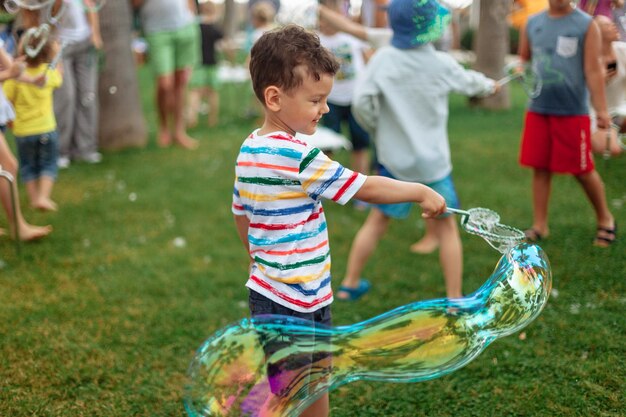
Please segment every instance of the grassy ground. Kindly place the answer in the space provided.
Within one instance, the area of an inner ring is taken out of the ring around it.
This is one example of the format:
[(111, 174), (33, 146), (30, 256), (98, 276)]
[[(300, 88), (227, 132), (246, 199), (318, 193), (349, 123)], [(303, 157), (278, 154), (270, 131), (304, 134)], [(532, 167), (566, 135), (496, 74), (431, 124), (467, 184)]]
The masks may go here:
[[(146, 113), (152, 127), (149, 147), (106, 155), (102, 165), (75, 165), (61, 173), (54, 195), (61, 208), (56, 214), (24, 213), (34, 224), (53, 223), (54, 235), (40, 243), (25, 245), (19, 257), (10, 239), (0, 239), (0, 416), (183, 416), (181, 394), (187, 367), (197, 346), (215, 330), (246, 315), (246, 262), (230, 213), (234, 159), (240, 143), (254, 123), (236, 119), (243, 109), (236, 90), (224, 95), (223, 124), (211, 130), (203, 126), (190, 132), (203, 143), (197, 152), (157, 148), (154, 144), (154, 116), (148, 82), (145, 97)], [(497, 341), (467, 367), (441, 379), (415, 384), (356, 382), (331, 393), (332, 416), (619, 416), (624, 411), (625, 349), (624, 238), (608, 250), (591, 247), (595, 226), (591, 209), (572, 178), (557, 177), (551, 203), (551, 237), (542, 244), (552, 263), (556, 291), (543, 314), (523, 332)], [(504, 222), (521, 228), (531, 225), (530, 174), (516, 163), (524, 99), (517, 91), (512, 110), (492, 113), (468, 108), (462, 98), (454, 97), (451, 104), (450, 131), (457, 187), (465, 207), (483, 206), (498, 210)], [(436, 255), (415, 256), (407, 248), (422, 232), (416, 211), (408, 221), (395, 223), (368, 266), (367, 275), (374, 283), (373, 291), (358, 304), (334, 303), (333, 310), (335, 325), (351, 324), (416, 300), (443, 297), (443, 283)], [(339, 285), (351, 240), (367, 214), (326, 203), (333, 256), (334, 285)], [(500, 256), (479, 238), (465, 234), (465, 293), (475, 290), (488, 277)], [(620, 225), (626, 225), (625, 157), (598, 164), (606, 183), (608, 198)], [(348, 155), (342, 152), (335, 156), (345, 164)]]

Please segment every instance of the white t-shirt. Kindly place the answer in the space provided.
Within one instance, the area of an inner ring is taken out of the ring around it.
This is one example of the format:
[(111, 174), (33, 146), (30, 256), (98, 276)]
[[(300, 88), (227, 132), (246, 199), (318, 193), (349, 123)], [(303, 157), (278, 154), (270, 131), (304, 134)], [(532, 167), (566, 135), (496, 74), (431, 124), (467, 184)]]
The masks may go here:
[(71, 43), (81, 42), (87, 39), (91, 36), (91, 28), (87, 20), (84, 8), (80, 0), (70, 0), (72, 1), (64, 2), (62, 7), (66, 8), (59, 21), (58, 28), (58, 36), (61, 41), (65, 41)]
[(340, 105), (351, 105), (356, 79), (359, 73), (361, 73), (365, 66), (363, 52), (368, 48), (367, 44), (350, 35), (341, 32), (333, 35), (329, 35), (319, 34), (321, 44), (332, 52), (340, 64), (339, 70), (335, 75), (334, 85), (328, 98), (329, 103)]

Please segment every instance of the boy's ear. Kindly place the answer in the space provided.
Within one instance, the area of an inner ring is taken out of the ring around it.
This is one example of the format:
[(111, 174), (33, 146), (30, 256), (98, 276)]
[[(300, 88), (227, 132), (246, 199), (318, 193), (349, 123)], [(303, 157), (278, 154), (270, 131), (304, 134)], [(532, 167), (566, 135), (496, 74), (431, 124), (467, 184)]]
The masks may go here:
[(264, 92), (265, 103), (265, 107), (269, 110), (275, 112), (280, 110), (281, 106), (281, 90), (277, 87), (272, 85), (267, 87)]

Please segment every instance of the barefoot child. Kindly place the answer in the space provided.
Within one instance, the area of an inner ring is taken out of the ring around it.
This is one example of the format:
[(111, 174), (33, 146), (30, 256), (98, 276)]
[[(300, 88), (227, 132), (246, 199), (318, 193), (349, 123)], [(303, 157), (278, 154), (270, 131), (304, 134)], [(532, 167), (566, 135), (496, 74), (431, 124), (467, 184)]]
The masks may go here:
[[(36, 56), (32, 57), (26, 56), (26, 76), (34, 78), (46, 72), (46, 80), (44, 85), (40, 87), (31, 83), (12, 79), (6, 81), (3, 86), (4, 93), (15, 109), (16, 117), (11, 128), (16, 139), (20, 166), (20, 175), (25, 184), (30, 202), (34, 208), (45, 211), (57, 211), (57, 205), (51, 198), (52, 189), (57, 176), (57, 161), (59, 149), (58, 138), (56, 130), (56, 122), (53, 109), (53, 91), (61, 85), (62, 77), (59, 69), (48, 69), (48, 63), (52, 60), (56, 50), (51, 41), (47, 41)], [(24, 44), (20, 47), (24, 51)]]
[[(243, 143), (237, 158), (232, 208), (238, 233), (248, 254), (250, 265), (248, 282), (250, 315), (281, 314), (310, 320), (322, 326), (331, 324), (330, 304), (334, 301), (331, 288), (330, 257), (327, 227), (321, 200), (329, 199), (344, 205), (353, 198), (372, 203), (417, 202), (423, 208), (423, 217), (434, 217), (444, 212), (446, 207), (443, 197), (425, 185), (404, 182), (378, 176), (367, 176), (350, 170), (330, 159), (319, 150), (294, 137), (297, 132), (307, 135), (313, 135), (322, 116), (329, 111), (327, 101), (338, 65), (331, 52), (322, 47), (316, 35), (297, 26), (291, 25), (264, 33), (251, 50), (250, 69), (254, 92), (264, 108), (264, 122), (260, 129), (253, 131)], [(268, 415), (281, 401), (281, 392), (296, 381), (277, 381), (268, 368), (269, 382), (264, 404), (258, 404), (257, 415)], [(325, 417), (329, 412), (328, 393), (311, 398), (312, 404), (300, 416)], [(308, 366), (328, 369), (328, 358), (311, 357)], [(271, 354), (272, 346), (269, 342), (265, 354)]]

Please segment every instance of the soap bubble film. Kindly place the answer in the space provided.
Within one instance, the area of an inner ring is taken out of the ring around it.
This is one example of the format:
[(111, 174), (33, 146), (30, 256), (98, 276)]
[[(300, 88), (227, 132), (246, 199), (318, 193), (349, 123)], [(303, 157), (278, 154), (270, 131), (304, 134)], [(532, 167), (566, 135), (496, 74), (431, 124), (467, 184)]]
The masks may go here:
[(218, 331), (200, 347), (190, 365), (184, 403), (189, 416), (240, 416), (261, 417), (297, 416), (324, 393), (355, 380), (390, 382), (417, 382), (433, 379), (450, 373), (464, 366), (477, 356), (493, 341), (521, 330), (537, 317), (546, 304), (551, 290), (551, 269), (546, 255), (539, 246), (523, 243), (513, 248), (501, 258), (492, 274), (476, 292), (459, 299), (440, 299), (411, 303), (355, 325), (327, 328), (312, 322), (283, 316), (262, 316), (242, 320)]

